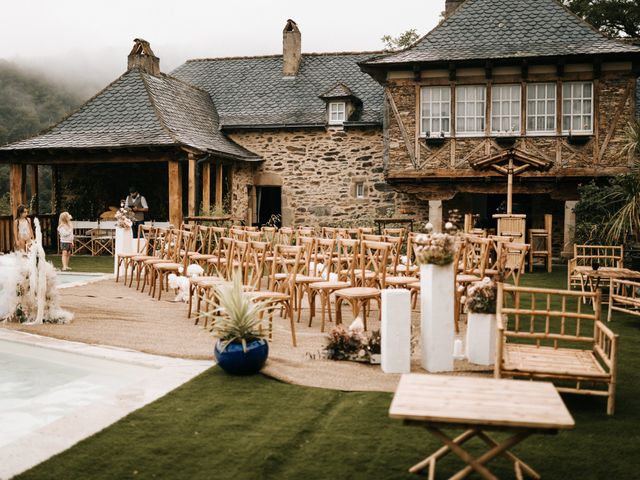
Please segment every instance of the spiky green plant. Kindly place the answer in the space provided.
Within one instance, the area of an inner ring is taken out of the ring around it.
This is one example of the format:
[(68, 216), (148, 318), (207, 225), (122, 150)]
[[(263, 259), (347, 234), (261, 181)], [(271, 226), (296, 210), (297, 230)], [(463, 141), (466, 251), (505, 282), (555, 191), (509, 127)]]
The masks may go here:
[(274, 307), (273, 302), (263, 301), (254, 301), (245, 291), (240, 274), (235, 272), (231, 282), (226, 282), (215, 287), (216, 302), (206, 301), (214, 308), (210, 311), (199, 314), (199, 318), (205, 318), (213, 321), (211, 331), (222, 343), (222, 351), (231, 343), (241, 343), (245, 352), (247, 351), (247, 343), (262, 338), (264, 334), (260, 327), (264, 316), (269, 315)]
[(622, 149), (622, 153), (629, 156), (632, 160), (632, 173), (621, 178), (616, 188), (606, 197), (612, 204), (620, 206), (610, 218), (605, 227), (605, 237), (610, 244), (624, 243), (630, 240), (636, 242), (640, 241), (640, 163), (639, 159), (640, 147), (640, 120), (628, 124), (625, 133), (625, 143)]

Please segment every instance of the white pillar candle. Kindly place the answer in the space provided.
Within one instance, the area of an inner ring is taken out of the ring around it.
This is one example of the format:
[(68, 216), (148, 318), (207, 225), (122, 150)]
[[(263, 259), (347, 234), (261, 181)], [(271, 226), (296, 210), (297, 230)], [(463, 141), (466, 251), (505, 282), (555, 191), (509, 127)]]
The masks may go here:
[(421, 284), (420, 296), (421, 306), (421, 361), (423, 368), (430, 372), (440, 372), (453, 371), (454, 367), (453, 360), (454, 336), (454, 308), (455, 304), (454, 297), (454, 268), (453, 264), (442, 266), (428, 264), (421, 266), (420, 280)]
[(411, 305), (410, 292), (405, 289), (384, 289), (381, 293), (382, 322), (381, 327), (381, 366), (384, 373), (410, 373), (411, 355)]
[(455, 360), (460, 360), (464, 359), (464, 355), (463, 346), (462, 340), (458, 339), (454, 340), (454, 345), (453, 356)]

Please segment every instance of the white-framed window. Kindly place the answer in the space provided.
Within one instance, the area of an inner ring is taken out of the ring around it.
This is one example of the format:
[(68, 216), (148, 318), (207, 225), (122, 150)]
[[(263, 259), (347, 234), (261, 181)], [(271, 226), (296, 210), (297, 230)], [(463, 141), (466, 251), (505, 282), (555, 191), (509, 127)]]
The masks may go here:
[(329, 102), (329, 123), (334, 125), (338, 124), (342, 124), (346, 119), (346, 102)]
[(592, 82), (567, 82), (563, 84), (562, 97), (562, 127), (563, 133), (593, 133), (593, 86)]
[(440, 136), (443, 134), (447, 137), (450, 133), (451, 105), (451, 87), (423, 87), (421, 91), (421, 136)]
[(555, 83), (532, 83), (527, 85), (527, 134), (553, 134), (556, 130), (556, 100), (557, 92)]
[(355, 185), (355, 195), (357, 199), (361, 199), (365, 198), (365, 193), (364, 182), (357, 182)]
[(514, 133), (519, 134), (521, 131), (521, 85), (496, 85), (492, 86), (491, 101), (491, 128), (493, 133), (503, 134)]
[(456, 97), (455, 101), (456, 109), (456, 125), (455, 130), (457, 135), (462, 136), (472, 136), (484, 134), (485, 128), (486, 90), (486, 86), (458, 86), (456, 89)]

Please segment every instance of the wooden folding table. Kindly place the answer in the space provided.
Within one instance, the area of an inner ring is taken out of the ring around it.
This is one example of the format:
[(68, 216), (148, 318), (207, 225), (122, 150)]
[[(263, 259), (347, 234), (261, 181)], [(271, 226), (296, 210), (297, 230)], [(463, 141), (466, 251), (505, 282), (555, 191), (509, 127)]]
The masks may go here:
[[(390, 417), (403, 420), (407, 424), (422, 425), (445, 445), (411, 468), (410, 472), (417, 473), (428, 467), (428, 479), (434, 479), (437, 461), (452, 451), (468, 465), (450, 478), (461, 479), (476, 471), (483, 479), (496, 479), (486, 465), (491, 459), (501, 456), (510, 460), (514, 466), (516, 478), (522, 479), (524, 474), (539, 480), (539, 474), (510, 451), (516, 445), (534, 433), (555, 434), (560, 429), (572, 429), (575, 423), (554, 386), (550, 383), (477, 377), (411, 374), (402, 375), (389, 411)], [(476, 436), (490, 447), (487, 452), (476, 458), (462, 448), (462, 444)], [(494, 440), (485, 432), (492, 430), (505, 431), (511, 434), (506, 440)], [(442, 428), (465, 428), (464, 432), (453, 439), (443, 432)]]

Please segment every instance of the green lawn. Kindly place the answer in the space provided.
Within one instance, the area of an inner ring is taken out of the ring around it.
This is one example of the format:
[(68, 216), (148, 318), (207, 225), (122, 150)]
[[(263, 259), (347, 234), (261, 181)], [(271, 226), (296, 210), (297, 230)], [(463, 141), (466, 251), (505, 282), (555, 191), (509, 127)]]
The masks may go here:
[[(408, 467), (439, 446), (422, 428), (404, 426), (386, 415), (392, 395), (383, 393), (346, 393), (287, 385), (259, 375), (249, 378), (233, 378), (214, 368), (150, 405), (131, 414), (121, 421), (22, 475), (19, 479), (56, 479), (61, 478), (104, 479), (142, 478), (215, 479), (413, 479), (422, 477), (406, 473)], [(604, 399), (565, 396), (566, 401), (577, 422), (577, 429), (552, 436), (534, 436), (518, 447), (516, 452), (548, 479), (638, 479), (640, 432), (640, 383), (637, 378), (640, 361), (640, 319), (618, 315), (611, 327), (621, 335), (620, 370), (616, 416), (606, 417)], [(565, 283), (565, 270), (551, 274), (524, 275), (523, 284), (561, 288)], [(439, 463), (439, 478), (446, 478), (459, 469), (461, 463), (451, 454)], [(490, 463), (499, 478), (513, 478), (512, 470), (505, 460)]]
[[(69, 265), (73, 272), (88, 272), (113, 273), (113, 257), (109, 256), (72, 256)], [(48, 261), (52, 262), (55, 268), (60, 269), (62, 268), (61, 259), (61, 255), (47, 255), (46, 257)]]

